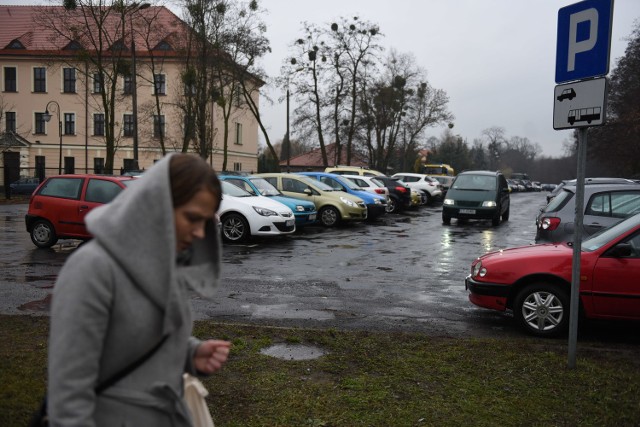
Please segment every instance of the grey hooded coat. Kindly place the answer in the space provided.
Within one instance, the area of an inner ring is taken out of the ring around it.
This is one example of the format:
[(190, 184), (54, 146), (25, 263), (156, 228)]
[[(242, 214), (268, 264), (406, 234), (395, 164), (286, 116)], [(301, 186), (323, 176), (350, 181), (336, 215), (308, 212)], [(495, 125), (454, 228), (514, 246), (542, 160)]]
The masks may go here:
[[(159, 162), (109, 204), (95, 209), (86, 218), (87, 227), (94, 237), (91, 241), (79, 247), (69, 258), (63, 267), (56, 282), (52, 299), (48, 373), (48, 408), (51, 426), (190, 426), (190, 419), (182, 398), (182, 373), (187, 372), (196, 375), (191, 359), (200, 341), (191, 336), (192, 320), (189, 302), (189, 288), (209, 298), (219, 280), (221, 250), (218, 230), (212, 220), (207, 226), (205, 238), (194, 243), (188, 267), (177, 264), (174, 220), (169, 178), (169, 155)], [(146, 362), (100, 394), (96, 394), (95, 388), (137, 360), (162, 340), (165, 334), (168, 338)]]

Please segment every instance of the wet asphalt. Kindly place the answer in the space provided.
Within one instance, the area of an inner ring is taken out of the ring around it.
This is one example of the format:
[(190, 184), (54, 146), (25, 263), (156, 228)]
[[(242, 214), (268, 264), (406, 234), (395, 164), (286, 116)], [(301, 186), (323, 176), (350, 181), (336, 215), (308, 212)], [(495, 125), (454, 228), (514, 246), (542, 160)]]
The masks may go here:
[[(268, 239), (258, 239), (242, 245), (224, 245), (223, 280), (216, 297), (210, 301), (193, 296), (192, 301), (196, 319), (210, 319), (215, 321), (290, 327), (350, 329), (420, 332), (434, 336), (469, 337), (523, 337), (510, 314), (476, 308), (468, 300), (463, 281), (474, 259), (484, 253), (509, 247), (534, 244), (536, 212), (545, 204), (546, 193), (512, 193), (510, 220), (495, 227), (488, 221), (468, 221), (460, 224), (454, 219), (449, 227), (441, 224), (441, 203), (416, 208), (369, 222), (341, 226), (336, 228), (308, 227), (288, 236)], [(48, 315), (52, 289), (60, 267), (78, 245), (78, 241), (62, 240), (51, 249), (38, 249), (32, 244), (23, 224), (27, 204), (0, 205), (0, 227), (2, 238), (0, 249), (0, 314)], [(609, 325), (588, 328), (589, 334), (597, 339), (620, 339), (627, 342), (638, 340), (633, 330), (623, 327), (618, 338), (609, 333)]]

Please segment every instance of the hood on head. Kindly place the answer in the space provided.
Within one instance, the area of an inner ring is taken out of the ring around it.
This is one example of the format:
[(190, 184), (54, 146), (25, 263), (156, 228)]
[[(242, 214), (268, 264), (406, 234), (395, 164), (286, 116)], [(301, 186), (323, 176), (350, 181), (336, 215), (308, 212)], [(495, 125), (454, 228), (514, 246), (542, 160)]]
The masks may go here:
[(190, 249), (189, 261), (187, 265), (178, 265), (177, 258), (174, 214), (170, 182), (169, 166), (171, 153), (158, 162), (120, 194), (111, 203), (96, 208), (89, 213), (85, 220), (88, 229), (98, 243), (112, 256), (131, 279), (154, 303), (165, 311), (165, 333), (180, 317), (176, 311), (180, 311), (177, 284), (182, 284), (190, 287), (204, 297), (212, 297), (219, 282), (221, 261), (221, 248), (219, 231), (214, 221), (209, 221), (206, 227), (204, 239), (197, 240)]

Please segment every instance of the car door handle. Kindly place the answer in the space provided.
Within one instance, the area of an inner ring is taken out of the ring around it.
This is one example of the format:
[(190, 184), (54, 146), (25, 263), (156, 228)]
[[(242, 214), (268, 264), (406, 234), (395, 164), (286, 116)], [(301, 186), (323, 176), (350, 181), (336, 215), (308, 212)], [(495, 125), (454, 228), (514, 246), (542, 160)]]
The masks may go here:
[(80, 207), (78, 207), (82, 210), (83, 209), (89, 209), (89, 206), (87, 205), (80, 205)]

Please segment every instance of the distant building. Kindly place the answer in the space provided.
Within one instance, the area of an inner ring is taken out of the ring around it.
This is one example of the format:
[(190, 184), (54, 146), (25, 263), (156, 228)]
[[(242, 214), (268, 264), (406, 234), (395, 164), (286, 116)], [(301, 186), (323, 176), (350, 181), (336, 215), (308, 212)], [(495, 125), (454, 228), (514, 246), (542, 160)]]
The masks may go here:
[[(60, 6), (16, 6), (2, 5), (0, 10), (0, 144), (3, 154), (0, 158), (0, 165), (5, 171), (4, 181), (12, 181), (18, 176), (57, 175), (59, 162), (63, 173), (104, 172), (105, 150), (105, 116), (100, 99), (105, 87), (98, 74), (93, 74), (88, 61), (81, 62), (75, 52), (80, 47), (75, 40), (63, 42), (52, 31), (34, 23), (39, 15), (63, 11)], [(186, 89), (182, 78), (184, 59), (178, 51), (188, 27), (167, 8), (154, 6), (134, 12), (142, 17), (154, 17), (155, 27), (148, 37), (122, 14), (116, 16), (109, 25), (114, 25), (114, 33), (122, 34), (122, 24), (126, 27), (125, 35), (105, 42), (131, 63), (135, 57), (138, 130), (138, 161), (140, 169), (147, 168), (162, 157), (158, 136), (163, 135), (167, 151), (181, 151), (185, 121), (189, 119), (179, 106), (178, 98), (184, 97)], [(227, 152), (227, 170), (257, 170), (258, 124), (254, 117), (241, 103), (239, 98), (231, 114)], [(134, 168), (133, 93), (132, 77), (130, 73), (118, 75), (115, 97), (116, 148), (113, 173)], [(223, 168), (223, 133), (222, 112), (212, 100), (211, 124), (213, 141), (209, 162), (219, 171)], [(161, 115), (155, 110), (156, 92), (160, 95)], [(44, 111), (46, 107), (51, 115), (49, 122), (45, 121)], [(132, 32), (134, 36), (135, 53), (130, 49)], [(255, 78), (254, 84), (259, 86), (264, 83)], [(150, 65), (153, 57), (155, 74)], [(58, 118), (62, 136), (60, 141)]]
[[(322, 153), (320, 147), (309, 152), (290, 158), (288, 162), (286, 159), (279, 162), (280, 171), (287, 172), (287, 164), (290, 172), (315, 171), (324, 171), (325, 167), (323, 164)], [(334, 159), (338, 159), (336, 145), (335, 143), (324, 146), (325, 148), (330, 167), (336, 166)], [(352, 153), (351, 160), (351, 166), (365, 167), (369, 167), (368, 161), (357, 153)], [(347, 149), (343, 144), (341, 147), (341, 159), (347, 159)]]

